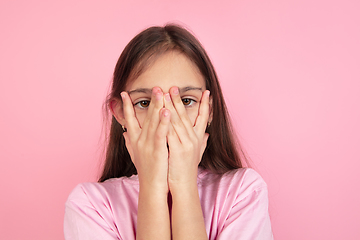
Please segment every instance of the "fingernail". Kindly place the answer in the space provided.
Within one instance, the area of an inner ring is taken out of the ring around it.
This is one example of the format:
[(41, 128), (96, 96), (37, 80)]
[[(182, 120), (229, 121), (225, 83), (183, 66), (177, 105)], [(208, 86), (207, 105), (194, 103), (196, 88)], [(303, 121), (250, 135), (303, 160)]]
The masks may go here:
[(152, 90), (153, 95), (154, 94), (157, 94), (158, 92), (158, 88), (156, 87), (155, 86)]
[(169, 111), (166, 109), (164, 109), (163, 113), (164, 117), (170, 116), (169, 115)]
[(169, 102), (170, 101), (171, 101), (170, 95), (171, 94), (167, 93), (165, 95), (165, 100)]
[(161, 100), (162, 99), (162, 95), (161, 92), (157, 92), (156, 94), (156, 98), (157, 100)]
[(120, 94), (122, 99), (126, 98), (125, 97), (125, 92), (121, 92)]
[(173, 90), (173, 92), (176, 96), (179, 92), (179, 91), (177, 87), (176, 86)]
[(206, 95), (209, 96), (210, 95), (210, 91), (208, 90), (206, 90)]

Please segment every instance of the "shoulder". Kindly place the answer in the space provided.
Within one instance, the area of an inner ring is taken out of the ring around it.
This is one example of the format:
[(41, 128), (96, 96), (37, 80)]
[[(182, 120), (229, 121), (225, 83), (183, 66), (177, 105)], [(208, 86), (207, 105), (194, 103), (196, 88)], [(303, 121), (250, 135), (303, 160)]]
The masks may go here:
[(254, 170), (250, 168), (242, 168), (233, 170), (221, 175), (209, 172), (201, 175), (200, 196), (202, 203), (203, 209), (213, 209), (210, 211), (204, 211), (205, 218), (209, 231), (216, 228), (216, 232), (211, 233), (211, 236), (216, 236), (216, 239), (272, 239), (271, 226), (268, 211), (268, 196), (267, 185), (261, 176)]
[(223, 174), (222, 181), (229, 186), (229, 191), (233, 192), (236, 196), (237, 200), (239, 201), (246, 198), (251, 198), (255, 196), (259, 198), (265, 198), (267, 202), (267, 192), (268, 192), (266, 183), (260, 175), (260, 174), (253, 169), (249, 168), (242, 168)]
[[(95, 182), (89, 182), (78, 184), (71, 192), (65, 204), (64, 230), (66, 239), (92, 239), (93, 236), (97, 235), (99, 239), (131, 239), (133, 235), (132, 229), (134, 229), (132, 216), (134, 216), (137, 210), (135, 206), (137, 205), (138, 187), (138, 181), (136, 181), (137, 176), (128, 178), (124, 177), (111, 179), (101, 183)], [(120, 232), (124, 235), (120, 238)]]
[(248, 168), (240, 168), (238, 169), (232, 170), (223, 174), (219, 175), (206, 170), (202, 173), (199, 174), (199, 187), (201, 191), (210, 192), (213, 194), (217, 195), (217, 198), (225, 200), (240, 201), (250, 196), (259, 195), (263, 196), (267, 196), (267, 185), (261, 176), (254, 169)]
[(109, 179), (104, 182), (98, 183), (100, 182), (86, 182), (78, 184), (72, 191), (69, 195), (65, 205), (78, 204), (84, 205), (87, 202), (94, 204), (101, 202), (107, 201), (112, 198), (116, 197), (121, 192), (134, 190), (138, 189), (138, 185), (137, 176), (135, 176), (128, 178), (126, 177)]
[(254, 169), (250, 168), (240, 168), (238, 169), (232, 170), (220, 175), (221, 174), (216, 174), (209, 171), (205, 170), (200, 171), (198, 178), (199, 178), (199, 184), (203, 185), (207, 185), (215, 183), (220, 183), (220, 185), (235, 186), (243, 188), (250, 188), (252, 189), (268, 187), (262, 177)]
[(85, 182), (77, 185), (71, 192), (68, 198), (67, 202), (71, 201), (88, 199), (89, 197), (90, 199), (92, 195), (97, 195), (98, 197), (104, 194), (109, 191), (114, 187), (113, 184), (93, 182)]
[(233, 170), (224, 174), (223, 175), (222, 177), (223, 181), (228, 181), (234, 183), (242, 188), (246, 188), (247, 189), (249, 188), (253, 190), (261, 188), (267, 188), (267, 185), (259, 173), (257, 173), (254, 169), (250, 168), (241, 168), (239, 169)]

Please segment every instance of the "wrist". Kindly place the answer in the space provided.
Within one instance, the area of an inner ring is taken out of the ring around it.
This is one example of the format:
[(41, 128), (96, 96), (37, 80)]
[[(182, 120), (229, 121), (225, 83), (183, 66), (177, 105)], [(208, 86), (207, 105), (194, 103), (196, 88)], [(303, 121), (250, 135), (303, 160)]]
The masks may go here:
[(139, 181), (139, 191), (140, 193), (156, 195), (162, 195), (167, 196), (169, 189), (167, 182), (163, 183), (159, 182), (153, 182)]
[(187, 187), (197, 185), (198, 173), (198, 169), (197, 167), (195, 168), (188, 168), (181, 171), (178, 170), (178, 168), (169, 168), (168, 181), (169, 188), (178, 186), (179, 187)]
[(195, 179), (195, 180), (183, 182), (177, 182), (169, 183), (169, 190), (171, 193), (173, 198), (178, 198), (176, 197), (185, 198), (190, 198), (196, 196), (198, 196), (198, 192), (197, 179)]

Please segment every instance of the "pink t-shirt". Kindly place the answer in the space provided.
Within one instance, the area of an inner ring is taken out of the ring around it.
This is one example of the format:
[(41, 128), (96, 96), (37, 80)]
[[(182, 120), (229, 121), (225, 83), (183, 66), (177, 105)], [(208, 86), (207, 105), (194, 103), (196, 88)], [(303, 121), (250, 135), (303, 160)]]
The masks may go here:
[[(273, 239), (268, 209), (268, 196), (266, 184), (257, 172), (249, 168), (241, 168), (222, 175), (217, 175), (205, 170), (199, 169), (198, 178), (198, 188), (206, 229), (209, 239), (226, 240), (252, 240), (256, 239), (263, 240), (269, 240)], [(66, 203), (64, 226), (65, 240), (71, 240), (78, 239), (83, 240), (92, 239), (111, 240), (115, 239), (128, 240), (135, 240), (136, 232), (137, 212), (139, 188), (138, 175), (133, 176), (110, 179), (102, 183), (81, 183), (71, 193)]]

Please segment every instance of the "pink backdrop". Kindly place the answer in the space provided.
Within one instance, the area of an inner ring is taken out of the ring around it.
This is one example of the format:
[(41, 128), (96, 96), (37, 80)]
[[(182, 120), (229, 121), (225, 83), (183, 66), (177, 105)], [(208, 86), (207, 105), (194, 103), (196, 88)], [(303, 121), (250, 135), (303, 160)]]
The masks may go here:
[(182, 1), (149, 0), (126, 1), (38, 1), (13, 0), (0, 3), (0, 27), (1, 31), (0, 58), (0, 156), (1, 162), (0, 239), (63, 240), (62, 227), (65, 200), (76, 184), (85, 181), (95, 181), (99, 173), (101, 149), (101, 109), (117, 58), (125, 45), (136, 33), (148, 26), (174, 21), (190, 27), (206, 48), (218, 72), (231, 113), (240, 136), (254, 164), (269, 185), (270, 211), (276, 240), (333, 239), (360, 240), (360, 195), (359, 191), (360, 175), (358, 171), (360, 167), (360, 33), (359, 0), (254, 1)]

